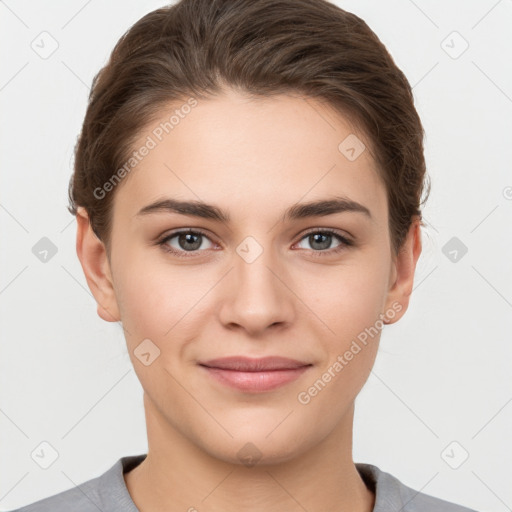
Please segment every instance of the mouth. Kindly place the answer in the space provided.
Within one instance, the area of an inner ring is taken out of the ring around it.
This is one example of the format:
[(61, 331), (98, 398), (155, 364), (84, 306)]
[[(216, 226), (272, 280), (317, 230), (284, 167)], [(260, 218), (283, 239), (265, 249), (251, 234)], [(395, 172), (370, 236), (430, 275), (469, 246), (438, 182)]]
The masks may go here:
[(198, 363), (211, 377), (223, 384), (244, 392), (258, 392), (271, 391), (295, 380), (314, 365), (313, 364), (288, 358), (273, 356), (261, 358), (251, 358), (239, 356), (216, 359)]

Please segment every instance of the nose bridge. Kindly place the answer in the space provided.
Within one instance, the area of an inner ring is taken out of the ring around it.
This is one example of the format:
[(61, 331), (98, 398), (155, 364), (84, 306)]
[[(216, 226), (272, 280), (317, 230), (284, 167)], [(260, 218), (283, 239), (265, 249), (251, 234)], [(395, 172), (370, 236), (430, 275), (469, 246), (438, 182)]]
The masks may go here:
[[(283, 284), (276, 278), (275, 273), (279, 274), (281, 266), (278, 259), (277, 251), (272, 246), (272, 236), (266, 236), (263, 242), (258, 241), (254, 236), (246, 236), (236, 248), (235, 267), (235, 277), (238, 281), (237, 285), (241, 294), (247, 294), (248, 298), (252, 297), (258, 301), (261, 297), (257, 296), (261, 294), (266, 295), (266, 302), (269, 303), (282, 293)], [(263, 237), (259, 237), (261, 241)]]

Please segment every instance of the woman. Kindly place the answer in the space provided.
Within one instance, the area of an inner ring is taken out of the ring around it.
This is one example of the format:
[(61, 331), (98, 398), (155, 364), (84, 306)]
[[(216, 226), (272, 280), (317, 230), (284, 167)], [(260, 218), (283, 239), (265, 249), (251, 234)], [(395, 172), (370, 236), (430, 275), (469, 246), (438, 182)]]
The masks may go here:
[(354, 512), (413, 511), (466, 511), (470, 509), (415, 491), (373, 465), (352, 462), (354, 402), (373, 366), (383, 325), (396, 322), (406, 313), (421, 247), (421, 202), (426, 177), (422, 126), (414, 106), (410, 85), (378, 38), (361, 19), (323, 0), (185, 0), (145, 15), (118, 42), (107, 65), (95, 76), (82, 132), (75, 150), (75, 170), (70, 186), (70, 210), (77, 218), (77, 253), (102, 319), (122, 323), (132, 364), (143, 387), (149, 453), (120, 458), (106, 473), (77, 487), (20, 509), (24, 511), (235, 511), (350, 510)]

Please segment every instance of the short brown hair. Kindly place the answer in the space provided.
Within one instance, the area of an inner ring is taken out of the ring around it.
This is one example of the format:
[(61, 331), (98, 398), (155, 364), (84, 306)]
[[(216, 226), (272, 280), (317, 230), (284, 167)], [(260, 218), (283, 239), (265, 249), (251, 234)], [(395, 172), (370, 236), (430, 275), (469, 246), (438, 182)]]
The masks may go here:
[(78, 206), (84, 206), (89, 215), (92, 229), (109, 250), (110, 245), (113, 192), (99, 199), (96, 193), (128, 159), (140, 131), (155, 117), (163, 106), (190, 96), (206, 98), (220, 92), (224, 84), (256, 96), (266, 97), (276, 94), (297, 93), (322, 100), (360, 127), (369, 139), (370, 150), (387, 191), (391, 243), (394, 254), (398, 252), (415, 217), (423, 224), (420, 207), (426, 172), (423, 150), (424, 131), (414, 105), (411, 86), (380, 40), (362, 19), (324, 0), (181, 0), (176, 3), (150, 12), (133, 25), (116, 44), (107, 63), (94, 77), (82, 130), (75, 147), (74, 172), (69, 185), (69, 211), (76, 216)]

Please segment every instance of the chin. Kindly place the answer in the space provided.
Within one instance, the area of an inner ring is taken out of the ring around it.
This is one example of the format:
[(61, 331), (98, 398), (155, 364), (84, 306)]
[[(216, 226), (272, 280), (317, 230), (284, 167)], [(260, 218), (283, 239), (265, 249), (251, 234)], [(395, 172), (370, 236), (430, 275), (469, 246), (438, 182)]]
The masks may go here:
[[(202, 449), (213, 457), (230, 464), (234, 464), (251, 468), (255, 466), (271, 466), (284, 463), (294, 459), (308, 450), (310, 444), (314, 444), (313, 440), (301, 444), (300, 439), (305, 434), (299, 430), (295, 433), (287, 429), (268, 435), (270, 430), (266, 426), (259, 431), (253, 427), (245, 433), (239, 429), (233, 439), (224, 436), (216, 441), (211, 439), (209, 441), (202, 439)], [(292, 438), (296, 442), (290, 442)]]

